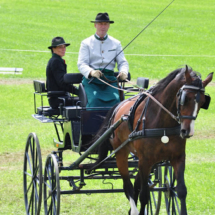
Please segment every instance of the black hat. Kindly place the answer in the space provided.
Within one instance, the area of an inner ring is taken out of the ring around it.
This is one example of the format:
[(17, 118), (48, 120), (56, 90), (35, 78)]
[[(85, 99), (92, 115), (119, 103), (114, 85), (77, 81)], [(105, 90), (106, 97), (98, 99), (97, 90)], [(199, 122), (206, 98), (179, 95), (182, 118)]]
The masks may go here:
[(108, 13), (98, 13), (95, 19), (95, 21), (90, 21), (93, 23), (105, 22), (114, 23), (114, 21), (110, 21), (109, 18), (109, 17)]
[(47, 48), (52, 49), (54, 47), (61, 46), (59, 45), (64, 45), (68, 46), (71, 44), (69, 43), (65, 43), (64, 39), (61, 37), (56, 37), (52, 39), (52, 45)]

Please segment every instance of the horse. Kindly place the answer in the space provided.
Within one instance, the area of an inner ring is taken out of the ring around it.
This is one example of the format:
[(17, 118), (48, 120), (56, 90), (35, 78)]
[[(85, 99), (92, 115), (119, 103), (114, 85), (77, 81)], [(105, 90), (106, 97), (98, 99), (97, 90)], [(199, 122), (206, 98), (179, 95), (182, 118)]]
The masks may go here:
[[(182, 215), (187, 215), (186, 201), (187, 191), (184, 179), (185, 163), (185, 155), (186, 139), (194, 135), (194, 123), (201, 107), (205, 105), (207, 98), (205, 94), (205, 88), (211, 81), (214, 73), (210, 73), (204, 81), (201, 80), (200, 74), (192, 70), (193, 69), (185, 65), (185, 68), (176, 69), (150, 89), (145, 99), (140, 100), (140, 95), (123, 101), (109, 112), (109, 115), (104, 122), (97, 136), (99, 136), (109, 127), (116, 122), (123, 116), (131, 116), (131, 110), (139, 98), (139, 104), (133, 112), (133, 119), (125, 121), (116, 129), (110, 137), (101, 144), (98, 152), (99, 156), (98, 161), (88, 169), (92, 169), (106, 157), (109, 149), (108, 144), (111, 144), (114, 150), (116, 149), (130, 137), (131, 141), (116, 152), (116, 162), (123, 181), (123, 186), (125, 194), (130, 203), (130, 207), (129, 214), (134, 215), (144, 215), (146, 206), (149, 200), (149, 196), (148, 177), (153, 166), (162, 161), (169, 161), (174, 170), (175, 177), (177, 181), (177, 194), (181, 203), (180, 210)], [(130, 179), (128, 169), (128, 155), (131, 153), (138, 157), (138, 172), (133, 186)], [(159, 135), (150, 134), (151, 129), (158, 131)], [(140, 212), (138, 211), (137, 206), (138, 196), (140, 201)], [(157, 99), (157, 104), (152, 98)], [(148, 131), (149, 136), (145, 135)], [(165, 137), (163, 140), (160, 138)]]

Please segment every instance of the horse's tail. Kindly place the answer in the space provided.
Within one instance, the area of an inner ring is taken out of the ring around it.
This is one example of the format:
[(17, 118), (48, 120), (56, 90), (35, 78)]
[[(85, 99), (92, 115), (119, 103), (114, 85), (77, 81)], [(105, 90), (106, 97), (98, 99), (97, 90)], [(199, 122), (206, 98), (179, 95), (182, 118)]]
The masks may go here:
[[(112, 150), (112, 145), (110, 144), (109, 137), (112, 135), (110, 134), (111, 135), (107, 136), (99, 146), (98, 149), (98, 158), (96, 162), (95, 163), (86, 165), (86, 167), (88, 170), (89, 173), (95, 167), (97, 167), (97, 163), (98, 164), (104, 159), (107, 157), (109, 149), (110, 150)], [(112, 118), (114, 111), (118, 105), (117, 103), (116, 105), (111, 108), (108, 112), (100, 128), (100, 129), (92, 140), (91, 143), (93, 143), (99, 139), (109, 127), (110, 125), (110, 121)]]

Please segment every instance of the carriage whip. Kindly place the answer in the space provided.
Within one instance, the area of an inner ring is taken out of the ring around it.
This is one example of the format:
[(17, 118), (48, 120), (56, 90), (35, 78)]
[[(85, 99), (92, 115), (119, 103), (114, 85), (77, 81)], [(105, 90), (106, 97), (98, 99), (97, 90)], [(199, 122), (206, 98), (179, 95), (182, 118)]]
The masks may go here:
[[(153, 19), (139, 32), (126, 46), (112, 59), (101, 71), (102, 72), (105, 68), (106, 70), (106, 68), (112, 61), (116, 59), (117, 55), (118, 57), (119, 55), (120, 54), (134, 41), (147, 27), (151, 24), (165, 11), (174, 1), (174, 0), (170, 2), (157, 16)], [(95, 78), (91, 78), (91, 79), (88, 83), (90, 84), (94, 79)]]

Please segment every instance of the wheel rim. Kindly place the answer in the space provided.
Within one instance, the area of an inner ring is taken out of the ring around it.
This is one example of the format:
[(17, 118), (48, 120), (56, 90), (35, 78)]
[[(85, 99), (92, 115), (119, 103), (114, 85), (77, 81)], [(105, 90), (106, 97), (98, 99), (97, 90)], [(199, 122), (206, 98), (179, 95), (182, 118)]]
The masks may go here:
[(55, 157), (53, 154), (49, 154), (51, 155), (48, 155), (45, 166), (44, 175), (44, 206), (45, 214), (48, 215), (48, 214), (53, 215), (59, 215), (60, 211), (60, 193), (59, 174), (58, 165)]
[(164, 186), (166, 189), (166, 191), (164, 192), (166, 208), (167, 212), (168, 215), (174, 214), (177, 215), (177, 214), (179, 215), (180, 213), (179, 203), (176, 190), (176, 181), (174, 173), (173, 168), (172, 166), (165, 166), (164, 179)]
[(157, 215), (158, 215), (160, 210), (161, 200), (162, 193), (159, 189), (161, 186), (162, 188), (162, 173), (161, 166), (157, 166), (154, 170), (155, 170), (152, 174), (151, 172), (149, 179), (148, 178), (148, 182), (150, 189), (150, 193), (149, 202), (146, 209), (147, 213), (144, 214)]
[(23, 179), (24, 197), (26, 212), (26, 214), (34, 214), (39, 215), (41, 207), (42, 195), (42, 160), (40, 148), (39, 141), (35, 133), (30, 133), (27, 139), (25, 150), (24, 158)]

